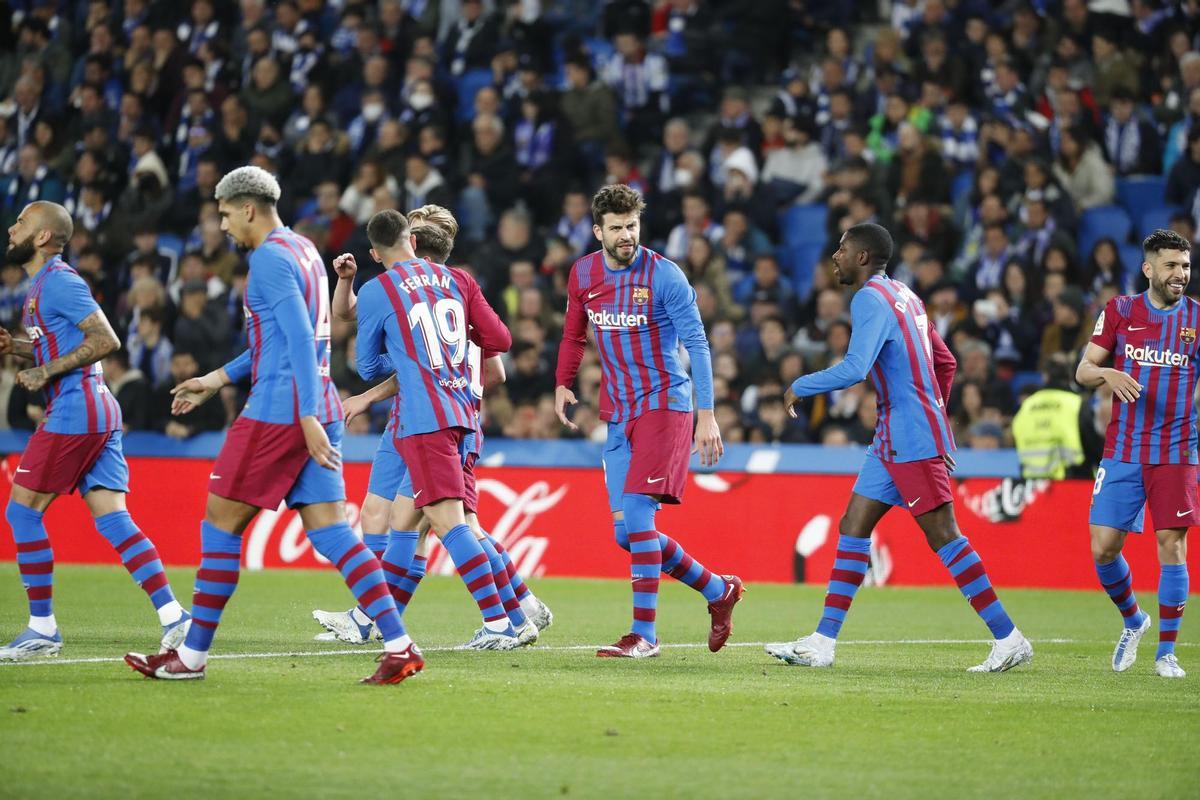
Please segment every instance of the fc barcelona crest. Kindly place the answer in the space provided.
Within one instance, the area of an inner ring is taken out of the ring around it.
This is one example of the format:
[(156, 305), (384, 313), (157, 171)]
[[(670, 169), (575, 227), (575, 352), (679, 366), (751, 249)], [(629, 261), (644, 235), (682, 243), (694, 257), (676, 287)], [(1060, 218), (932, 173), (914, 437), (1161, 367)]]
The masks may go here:
[(1191, 344), (1195, 342), (1197, 337), (1196, 328), (1186, 327), (1182, 327), (1180, 333), (1180, 339), (1187, 344)]
[(27, 307), (27, 312), (30, 316), (34, 316), (36, 313), (37, 302), (37, 298), (35, 296), (34, 298), (30, 298)]
[(650, 288), (647, 286), (634, 286), (632, 292), (632, 298), (634, 303), (639, 304), (646, 304), (650, 298)]

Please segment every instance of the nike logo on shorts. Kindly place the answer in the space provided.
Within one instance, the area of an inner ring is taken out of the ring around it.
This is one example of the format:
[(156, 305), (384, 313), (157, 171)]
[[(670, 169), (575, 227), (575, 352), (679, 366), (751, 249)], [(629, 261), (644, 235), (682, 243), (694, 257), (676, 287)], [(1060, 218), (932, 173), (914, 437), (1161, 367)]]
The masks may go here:
[(1180, 518), (1189, 515), (1192, 511), (1190, 508), (1181, 512), (1176, 513), (1177, 518)]
[(908, 507), (911, 508), (915, 506), (915, 504), (922, 498), (919, 496), (912, 501), (907, 503)]
[(418, 498), (419, 496), (423, 491), (423, 489), (419, 490), (414, 493), (413, 498), (414, 500)]
[(647, 482), (652, 484), (660, 482), (665, 480), (665, 475), (664, 477), (654, 478), (647, 478)]
[(210, 474), (210, 480), (220, 480), (221, 476), (211, 473)]
[(16, 470), (17, 474), (18, 473), (26, 472), (25, 473), (31, 472), (31, 470), (23, 468), (18, 467)]

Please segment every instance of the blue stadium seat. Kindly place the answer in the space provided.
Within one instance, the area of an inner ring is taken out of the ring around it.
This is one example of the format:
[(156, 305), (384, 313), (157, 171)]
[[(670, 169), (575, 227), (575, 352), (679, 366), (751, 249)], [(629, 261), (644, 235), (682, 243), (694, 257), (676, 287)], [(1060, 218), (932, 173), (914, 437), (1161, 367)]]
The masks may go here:
[(1119, 245), (1127, 242), (1132, 228), (1131, 219), (1124, 209), (1118, 206), (1101, 206), (1084, 211), (1080, 218), (1079, 233), (1079, 251), (1081, 259), (1086, 261), (1096, 242), (1103, 238), (1113, 238)]
[(792, 246), (817, 243), (823, 245), (827, 237), (826, 232), (827, 206), (820, 204), (807, 204), (803, 205), (793, 205), (780, 214), (779, 222), (785, 244)]
[(169, 251), (168, 255), (172, 254), (176, 262), (182, 256), (185, 244), (182, 238), (173, 234), (161, 233), (158, 236), (158, 247), (160, 251), (164, 250)]
[(585, 40), (584, 44), (585, 48), (590, 55), (594, 69), (599, 73), (603, 71), (608, 62), (612, 59), (615, 54), (615, 46), (609, 41), (600, 37), (592, 37)]
[(787, 267), (782, 266), (786, 263), (781, 259), (781, 266), (788, 271), (798, 298), (804, 301), (811, 293), (816, 265), (824, 255), (825, 243), (821, 242), (807, 242), (796, 245), (782, 245), (780, 251), (787, 251)]
[(455, 82), (458, 101), (456, 115), (457, 120), (462, 124), (471, 121), (474, 116), (474, 99), (479, 90), (492, 84), (494, 79), (490, 69), (482, 68), (468, 71), (458, 78)]
[(1014, 394), (1018, 394), (1027, 387), (1040, 387), (1042, 384), (1042, 377), (1039, 371), (1034, 370), (1030, 371), (1019, 371), (1014, 374), (1011, 380), (1011, 386)]
[[(1141, 265), (1143, 260), (1143, 254), (1140, 246), (1132, 244), (1122, 244), (1118, 246), (1118, 253), (1127, 276), (1140, 274)], [(1121, 287), (1123, 293), (1126, 287)]]
[(1132, 218), (1137, 219), (1144, 210), (1164, 205), (1166, 178), (1160, 175), (1139, 175), (1122, 178), (1118, 178), (1116, 182), (1116, 191), (1118, 203), (1127, 211)]
[(1139, 210), (1137, 236), (1143, 239), (1156, 229), (1161, 228), (1168, 228), (1171, 216), (1179, 211), (1178, 207), (1172, 206), (1165, 206), (1160, 203), (1154, 206), (1146, 206)]

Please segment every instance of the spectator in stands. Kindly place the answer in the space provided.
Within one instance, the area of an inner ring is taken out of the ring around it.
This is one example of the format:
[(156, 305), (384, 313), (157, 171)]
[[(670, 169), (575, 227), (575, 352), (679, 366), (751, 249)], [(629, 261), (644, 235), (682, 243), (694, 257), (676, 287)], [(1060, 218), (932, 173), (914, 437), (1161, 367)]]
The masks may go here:
[(504, 384), (509, 397), (514, 404), (535, 402), (546, 394), (552, 394), (554, 390), (554, 379), (552, 368), (539, 351), (536, 346), (526, 342), (516, 342), (510, 354), (512, 367)]
[(3, 219), (6, 228), (11, 224), (24, 206), (33, 201), (42, 200), (53, 202), (61, 202), (64, 195), (64, 187), (61, 179), (45, 162), (37, 145), (33, 143), (31, 130), (30, 142), (20, 147), (17, 160), (17, 171), (9, 178), (1, 196)]
[(504, 142), (504, 124), (498, 116), (481, 114), (472, 121), (473, 145), (466, 164), (467, 184), (462, 193), (461, 201), (466, 217), (461, 224), (468, 240), (482, 243), (486, 232), (494, 223), (496, 215), (508, 207), (514, 199), (518, 183), (518, 173), (515, 158)]
[(12, 330), (20, 324), (25, 300), (29, 286), (29, 278), (20, 265), (6, 262), (0, 270), (0, 327)]
[(118, 349), (104, 358), (103, 363), (104, 379), (110, 393), (116, 398), (121, 409), (123, 421), (123, 429), (126, 434), (132, 430), (146, 430), (150, 428), (151, 394), (151, 387), (141, 371), (131, 366), (129, 352), (124, 349)]
[[(575, 142), (581, 154), (581, 165), (593, 177), (603, 167), (605, 150), (620, 140), (620, 131), (617, 124), (616, 100), (611, 88), (596, 79), (590, 61), (584, 56), (577, 56), (568, 60), (565, 69), (567, 87), (561, 98), (562, 112), (573, 133)], [(685, 128), (684, 146), (687, 141)]]
[(685, 193), (682, 198), (682, 221), (670, 231), (663, 254), (669, 259), (678, 262), (685, 257), (691, 238), (702, 236), (714, 242), (719, 240), (723, 234), (723, 229), (712, 218), (709, 203), (703, 192), (698, 189), (694, 189)]
[(662, 55), (647, 51), (643, 40), (635, 32), (620, 32), (615, 37), (616, 53), (606, 66), (604, 79), (615, 92), (622, 112), (626, 140), (635, 151), (643, 144), (658, 140), (662, 123), (670, 109), (669, 86), (669, 64)]
[(1175, 163), (1186, 150), (1188, 143), (1188, 137), (1190, 130), (1200, 122), (1200, 84), (1189, 92), (1186, 112), (1182, 118), (1172, 124), (1167, 135), (1161, 172), (1169, 174)]
[(204, 431), (219, 431), (226, 425), (224, 405), (216, 402), (205, 403), (186, 415), (178, 417), (171, 415), (173, 396), (169, 393), (172, 387), (201, 374), (201, 364), (194, 352), (180, 349), (174, 352), (170, 359), (170, 374), (167, 382), (155, 388), (151, 400), (151, 424), (153, 428), (175, 439), (186, 439)]
[(126, 345), (131, 365), (136, 368), (143, 374), (153, 387), (163, 387), (169, 380), (170, 376), (171, 356), (174, 349), (171, 342), (164, 334), (164, 329), (166, 318), (165, 312), (161, 306), (153, 306), (139, 309), (136, 316), (135, 331), (129, 335)]
[(1014, 209), (1028, 197), (1039, 195), (1047, 211), (1059, 229), (1064, 231), (1074, 229), (1076, 222), (1076, 214), (1072, 199), (1060, 185), (1046, 162), (1036, 157), (1026, 162), (1024, 168), (1024, 191), (1013, 196), (1009, 201)]
[(1169, 205), (1187, 205), (1194, 195), (1196, 187), (1200, 185), (1200, 124), (1195, 124), (1188, 133), (1186, 149), (1172, 167), (1168, 177), (1164, 199)]
[(1115, 33), (1101, 27), (1093, 29), (1091, 41), (1093, 59), (1096, 66), (1096, 71), (1093, 89), (1097, 104), (1102, 108), (1108, 107), (1115, 92), (1119, 89), (1123, 89), (1134, 95), (1141, 86), (1136, 63), (1119, 48)]
[(982, 246), (978, 259), (969, 267), (964, 283), (964, 287), (968, 299), (972, 300), (983, 295), (986, 290), (999, 286), (1003, 279), (1004, 269), (1010, 258), (1015, 254), (1003, 226), (995, 223), (985, 227)]
[(1049, 248), (1056, 247), (1071, 252), (1075, 249), (1070, 236), (1059, 230), (1056, 220), (1051, 216), (1043, 195), (1039, 191), (1035, 190), (1028, 193), (1019, 211), (1019, 217), (1022, 222), (1022, 229), (1016, 238), (1015, 252), (1029, 264), (1042, 264)]
[(1112, 173), (1104, 159), (1100, 147), (1079, 128), (1072, 128), (1061, 131), (1059, 156), (1053, 168), (1054, 175), (1072, 198), (1075, 207), (1082, 212), (1092, 208), (1111, 204), (1115, 196), (1115, 185)]
[(1110, 112), (1107, 116), (1104, 129), (1104, 150), (1109, 162), (1120, 176), (1135, 174), (1155, 174), (1159, 172), (1161, 162), (1160, 139), (1152, 123), (1135, 114), (1135, 93), (1122, 86), (1112, 92)]
[(816, 129), (810, 118), (789, 118), (784, 121), (783, 134), (786, 147), (774, 150), (767, 158), (763, 170), (762, 181), (768, 188), (775, 203), (779, 205), (790, 203), (814, 203), (825, 189), (825, 175), (828, 170), (828, 161), (815, 137)]

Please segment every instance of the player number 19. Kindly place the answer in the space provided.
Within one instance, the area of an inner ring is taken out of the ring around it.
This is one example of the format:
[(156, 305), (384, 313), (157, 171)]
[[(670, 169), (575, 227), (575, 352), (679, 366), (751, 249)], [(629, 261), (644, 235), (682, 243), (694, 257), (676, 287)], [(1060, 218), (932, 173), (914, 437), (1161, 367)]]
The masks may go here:
[(461, 302), (454, 298), (444, 298), (437, 301), (431, 309), (428, 302), (415, 303), (408, 312), (408, 322), (414, 331), (419, 330), (424, 340), (431, 366), (437, 370), (446, 365), (446, 355), (443, 350), (443, 343), (449, 348), (449, 364), (456, 367), (462, 363), (467, 354), (468, 336), (464, 312)]

